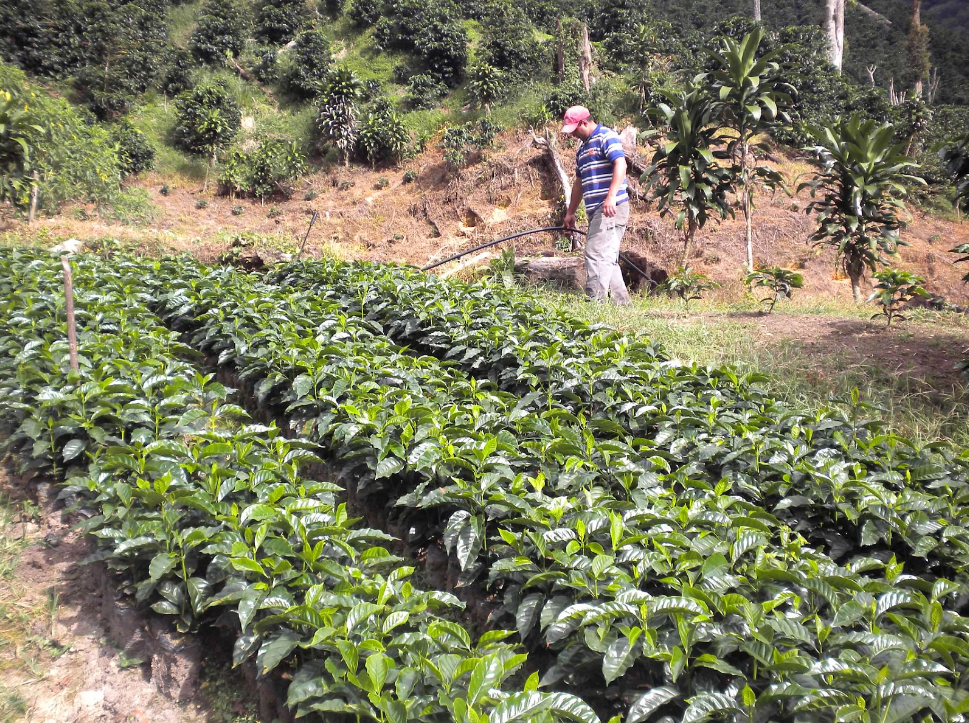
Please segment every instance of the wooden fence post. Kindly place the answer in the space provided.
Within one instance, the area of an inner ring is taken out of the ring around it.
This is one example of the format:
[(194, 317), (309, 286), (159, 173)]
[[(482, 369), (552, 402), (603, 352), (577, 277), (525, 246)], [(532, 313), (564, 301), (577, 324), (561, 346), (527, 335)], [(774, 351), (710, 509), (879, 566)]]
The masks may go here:
[(61, 259), (64, 277), (65, 296), (66, 304), (67, 328), (69, 346), (70, 366), (73, 371), (79, 371), (78, 358), (78, 348), (76, 334), (72, 279), (72, 275), (70, 263), (68, 258), (65, 254)]

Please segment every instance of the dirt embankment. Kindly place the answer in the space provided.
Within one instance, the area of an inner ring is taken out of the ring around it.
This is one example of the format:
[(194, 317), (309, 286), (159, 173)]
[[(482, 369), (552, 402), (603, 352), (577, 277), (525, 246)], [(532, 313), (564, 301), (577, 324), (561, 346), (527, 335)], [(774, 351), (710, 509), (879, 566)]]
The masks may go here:
[[(178, 689), (187, 682), (179, 676), (177, 651), (164, 660), (155, 661), (136, 647), (141, 616), (123, 605), (111, 605), (119, 596), (105, 581), (100, 566), (84, 564), (93, 547), (76, 528), (64, 520), (50, 497), (56, 492), (51, 485), (27, 484), (0, 465), (0, 613), (0, 720), (30, 723), (218, 723), (249, 720), (246, 706), (236, 701), (215, 701), (208, 692), (200, 693), (192, 680), (191, 691)], [(170, 622), (158, 617), (160, 635), (170, 640)], [(221, 707), (232, 710), (237, 706), (240, 717), (222, 715)], [(131, 635), (118, 634), (124, 622)], [(41, 494), (27, 496), (28, 486)], [(160, 663), (169, 664), (160, 672)]]
[[(321, 214), (307, 245), (308, 254), (324, 252), (355, 258), (422, 265), (492, 239), (526, 229), (560, 223), (561, 187), (525, 132), (507, 132), (500, 137), (496, 148), (457, 173), (447, 168), (436, 146), (397, 168), (336, 167), (307, 177), (290, 201), (255, 201), (216, 196), (214, 186), (203, 192), (201, 182), (149, 174), (134, 183), (147, 190), (157, 209), (150, 227), (135, 228), (93, 220), (77, 221), (77, 211), (38, 221), (35, 228), (53, 237), (116, 238), (136, 241), (148, 247), (185, 249), (204, 257), (215, 257), (227, 248), (227, 235), (248, 232), (275, 236), (280, 250), (292, 251), (303, 236), (314, 210)], [(833, 252), (813, 249), (809, 240), (815, 219), (803, 212), (810, 199), (806, 192), (792, 196), (779, 192), (772, 196), (762, 192), (756, 199), (754, 249), (756, 263), (796, 268), (805, 275), (805, 288), (799, 295), (850, 298), (850, 286), (835, 267)], [(930, 290), (962, 306), (969, 302), (969, 287), (960, 280), (967, 270), (954, 267), (951, 247), (969, 241), (969, 223), (959, 223), (923, 213), (912, 204), (913, 218), (902, 237), (907, 243), (892, 264), (924, 275)], [(689, 264), (722, 284), (721, 295), (742, 294), (742, 268), (745, 257), (743, 219), (739, 216), (719, 224), (712, 222), (697, 237), (697, 254)], [(635, 200), (624, 248), (644, 256), (657, 266), (670, 270), (680, 262), (681, 239), (669, 218), (660, 218), (655, 209)], [(556, 239), (546, 234), (514, 241), (517, 255), (549, 253)], [(786, 159), (777, 166), (791, 188), (810, 168), (797, 159)], [(574, 172), (574, 157), (567, 144), (560, 150), (567, 172)], [(7, 222), (19, 231), (27, 231), (20, 222)]]

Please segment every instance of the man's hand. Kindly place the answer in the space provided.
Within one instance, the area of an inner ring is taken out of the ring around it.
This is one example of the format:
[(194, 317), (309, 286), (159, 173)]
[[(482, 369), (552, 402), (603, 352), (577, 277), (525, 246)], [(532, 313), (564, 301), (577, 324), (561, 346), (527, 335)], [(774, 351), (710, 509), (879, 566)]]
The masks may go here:
[(564, 218), (563, 225), (567, 228), (575, 228), (575, 223), (576, 219), (575, 212), (571, 211), (567, 211)]
[(605, 199), (603, 203), (603, 215), (606, 217), (612, 217), (616, 216), (617, 212), (615, 197), (610, 194)]

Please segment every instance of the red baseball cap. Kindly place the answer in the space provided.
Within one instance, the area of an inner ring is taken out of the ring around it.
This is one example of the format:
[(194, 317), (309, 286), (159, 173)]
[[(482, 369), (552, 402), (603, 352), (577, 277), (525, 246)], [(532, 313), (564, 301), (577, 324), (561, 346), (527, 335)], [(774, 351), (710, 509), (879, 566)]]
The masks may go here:
[(590, 117), (591, 113), (588, 109), (582, 106), (572, 106), (565, 112), (564, 117), (565, 124), (560, 131), (566, 134), (571, 133), (576, 129), (578, 125)]

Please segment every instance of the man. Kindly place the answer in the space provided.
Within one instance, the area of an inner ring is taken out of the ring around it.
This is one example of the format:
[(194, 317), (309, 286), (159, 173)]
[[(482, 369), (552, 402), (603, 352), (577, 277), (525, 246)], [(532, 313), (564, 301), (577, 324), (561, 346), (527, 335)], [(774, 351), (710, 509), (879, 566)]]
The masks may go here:
[(587, 277), (585, 292), (592, 299), (605, 301), (610, 295), (614, 304), (627, 306), (631, 301), (618, 265), (620, 246), (629, 218), (629, 202), (626, 179), (626, 163), (621, 141), (616, 132), (594, 122), (587, 107), (574, 106), (566, 110), (562, 132), (582, 141), (577, 153), (577, 173), (564, 221), (565, 226), (574, 228), (576, 211), (584, 198), (589, 225), (586, 241), (585, 254)]

